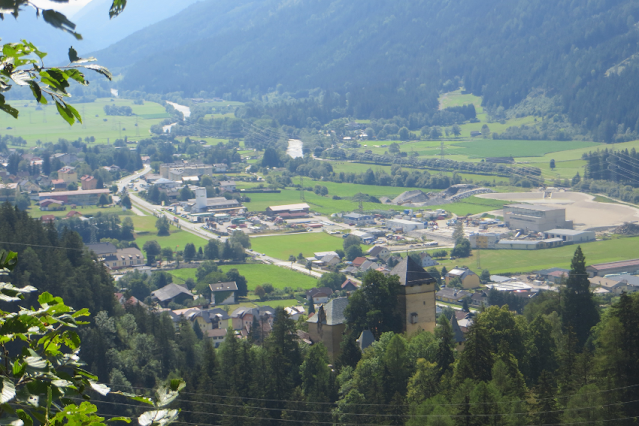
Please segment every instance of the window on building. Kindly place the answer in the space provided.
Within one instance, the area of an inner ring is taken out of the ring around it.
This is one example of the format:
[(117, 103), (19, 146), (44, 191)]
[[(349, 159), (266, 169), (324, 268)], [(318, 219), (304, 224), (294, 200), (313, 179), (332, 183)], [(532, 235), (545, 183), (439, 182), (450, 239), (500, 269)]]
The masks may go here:
[(418, 314), (416, 313), (411, 313), (410, 316), (410, 323), (412, 324), (416, 324), (418, 321)]

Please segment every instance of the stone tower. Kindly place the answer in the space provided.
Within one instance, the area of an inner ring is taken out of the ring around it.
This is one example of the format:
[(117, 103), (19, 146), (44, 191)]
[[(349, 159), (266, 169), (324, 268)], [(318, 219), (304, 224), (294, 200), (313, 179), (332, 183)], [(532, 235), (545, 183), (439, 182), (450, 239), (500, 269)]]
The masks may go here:
[(436, 321), (436, 304), (435, 300), (436, 284), (436, 280), (416, 262), (408, 256), (394, 267), (390, 274), (399, 276), (401, 287), (400, 293), (397, 301), (400, 314), (403, 319), (403, 329), (407, 334), (411, 334), (419, 330), (423, 330), (431, 332), (435, 331)]

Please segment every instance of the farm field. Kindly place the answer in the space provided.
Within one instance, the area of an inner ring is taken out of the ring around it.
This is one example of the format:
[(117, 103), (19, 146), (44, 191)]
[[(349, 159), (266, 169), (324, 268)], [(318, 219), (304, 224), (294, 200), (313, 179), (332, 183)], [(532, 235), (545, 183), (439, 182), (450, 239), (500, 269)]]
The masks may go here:
[[(323, 232), (306, 233), (286, 235), (267, 237), (251, 238), (251, 242), (253, 250), (286, 261), (290, 255), (298, 256), (300, 252), (306, 257), (312, 256), (314, 252), (333, 251), (342, 248), (342, 238), (331, 236)], [(369, 246), (362, 245), (364, 252)]]
[(114, 213), (121, 216), (129, 216), (133, 217), (134, 213), (130, 210), (123, 212), (121, 207), (118, 206), (101, 208), (96, 206), (78, 206), (74, 209), (68, 208), (62, 211), (41, 211), (38, 206), (32, 205), (28, 210), (28, 215), (34, 218), (39, 218), (45, 215), (52, 215), (56, 217), (65, 217), (70, 211), (75, 210), (81, 213), (85, 216), (92, 216), (101, 213), (105, 214), (110, 213)]
[(511, 203), (508, 201), (484, 199), (473, 196), (454, 203), (440, 205), (428, 206), (427, 208), (432, 210), (440, 208), (451, 212), (459, 216), (464, 216), (471, 213), (472, 215), (499, 209), (503, 208), (503, 205)]
[[(241, 275), (246, 276), (248, 291), (253, 291), (255, 287), (266, 283), (270, 283), (277, 289), (283, 289), (286, 287), (290, 287), (296, 290), (299, 288), (308, 289), (312, 288), (316, 285), (317, 281), (314, 277), (274, 265), (260, 264), (240, 264), (236, 265), (223, 265), (219, 268), (226, 273), (231, 269), (237, 269)], [(196, 269), (192, 268), (185, 268), (169, 272), (174, 276), (183, 280), (196, 277)]]
[[(570, 263), (577, 245), (570, 245), (551, 249), (539, 250), (481, 250), (481, 267), (488, 270), (493, 274), (506, 273), (527, 272), (554, 267), (570, 268)], [(585, 256), (587, 265), (628, 259), (639, 245), (639, 237), (592, 242), (581, 245)], [(477, 251), (473, 250), (473, 256), (465, 259), (446, 260), (440, 261), (440, 269), (442, 264), (449, 270), (455, 266), (465, 265), (477, 271)]]
[[(281, 193), (259, 194), (247, 194), (252, 201), (244, 204), (250, 211), (264, 211), (269, 206), (274, 205), (293, 204), (303, 202), (309, 203), (311, 210), (324, 214), (331, 214), (346, 211), (350, 212), (359, 207), (358, 203), (348, 200), (333, 200), (329, 189), (329, 195), (326, 197), (319, 196), (312, 192), (305, 191), (305, 201), (300, 200), (299, 191), (291, 189), (283, 189)], [(364, 210), (399, 210), (399, 206), (386, 205), (376, 203), (364, 202), (363, 205)], [(405, 188), (399, 188), (385, 187), (383, 188), (401, 189), (396, 195), (408, 189)]]
[[(36, 140), (56, 142), (60, 138), (74, 140), (91, 136), (95, 137), (97, 143), (104, 144), (126, 136), (130, 139), (135, 140), (148, 136), (150, 127), (161, 122), (163, 118), (169, 117), (162, 105), (152, 102), (145, 101), (143, 105), (134, 105), (132, 100), (113, 98), (99, 98), (94, 102), (77, 104), (73, 105), (83, 117), (83, 124), (77, 123), (71, 126), (59, 116), (55, 106), (51, 104), (40, 106), (43, 110), (36, 110), (36, 100), (24, 101), (12, 101), (20, 110), (20, 115), (17, 120), (7, 114), (0, 115), (0, 125), (1, 133), (16, 136), (21, 136), (28, 142), (28, 146), (35, 146)], [(103, 109), (105, 105), (128, 106), (132, 108), (134, 116), (107, 116)]]
[(508, 140), (476, 139), (472, 141), (462, 142), (457, 142), (453, 145), (463, 150), (464, 155), (471, 157), (501, 157), (505, 156), (520, 157), (535, 157), (544, 155), (553, 152), (572, 150), (582, 148), (592, 148), (602, 145), (598, 143), (583, 141), (542, 141)]

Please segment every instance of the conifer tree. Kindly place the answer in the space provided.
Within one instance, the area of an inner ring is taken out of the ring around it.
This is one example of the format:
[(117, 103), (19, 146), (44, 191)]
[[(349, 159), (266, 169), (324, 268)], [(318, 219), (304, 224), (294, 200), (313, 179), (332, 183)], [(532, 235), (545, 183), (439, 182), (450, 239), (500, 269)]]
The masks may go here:
[(558, 411), (558, 405), (556, 399), (556, 386), (552, 374), (545, 370), (540, 373), (538, 386), (535, 388), (536, 398), (535, 410), (537, 414), (537, 424), (554, 424), (559, 423), (560, 418), (560, 414)]
[(579, 349), (582, 348), (589, 336), (591, 328), (597, 324), (599, 320), (599, 314), (591, 293), (586, 269), (585, 258), (579, 245), (574, 254), (571, 264), (571, 268), (564, 292), (563, 303), (562, 323), (565, 329), (571, 328), (575, 334), (577, 339)]
[(465, 348), (461, 355), (460, 359), (455, 372), (455, 376), (458, 383), (468, 378), (478, 381), (491, 381), (491, 372), (493, 364), (493, 359), (491, 351), (491, 344), (487, 336), (484, 328), (479, 322), (475, 322), (470, 327), (466, 336)]
[(346, 333), (343, 338), (340, 345), (341, 352), (337, 364), (342, 368), (348, 366), (355, 368), (357, 364), (361, 358), (361, 352), (359, 347), (357, 344), (355, 337), (352, 333)]
[(442, 315), (440, 323), (440, 327), (436, 328), (435, 333), (438, 340), (437, 353), (436, 351), (435, 359), (437, 367), (438, 380), (448, 371), (452, 368), (451, 365), (455, 362), (454, 347), (454, 336), (451, 325), (445, 315)]

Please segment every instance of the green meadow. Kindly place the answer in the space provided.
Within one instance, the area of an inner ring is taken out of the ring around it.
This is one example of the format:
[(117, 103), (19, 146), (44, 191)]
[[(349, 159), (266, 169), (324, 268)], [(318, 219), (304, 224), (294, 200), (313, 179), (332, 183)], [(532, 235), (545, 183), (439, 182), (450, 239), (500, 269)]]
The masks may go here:
[[(222, 265), (220, 268), (224, 273), (231, 269), (237, 269), (241, 275), (246, 277), (249, 291), (253, 291), (256, 286), (268, 283), (272, 284), (277, 289), (283, 289), (288, 286), (296, 290), (299, 288), (308, 289), (313, 288), (317, 282), (316, 278), (285, 268), (273, 265), (265, 264), (258, 264)], [(189, 278), (196, 279), (196, 269), (192, 268), (185, 268), (176, 270), (170, 272), (173, 276), (178, 278), (183, 281)]]
[[(59, 116), (55, 106), (50, 103), (46, 105), (40, 105), (41, 110), (36, 110), (37, 103), (33, 100), (27, 101), (13, 101), (14, 106), (20, 110), (19, 118), (15, 119), (7, 114), (0, 114), (0, 134), (4, 134), (23, 137), (27, 142), (29, 146), (34, 146), (37, 140), (44, 142), (50, 141), (55, 142), (60, 138), (72, 140), (93, 136), (98, 144), (113, 143), (116, 139), (127, 137), (131, 140), (135, 140), (150, 136), (150, 126), (161, 123), (162, 119), (170, 117), (162, 105), (152, 102), (145, 101), (143, 105), (134, 105), (133, 100), (114, 98), (99, 98), (95, 102), (74, 104), (71, 97), (70, 102), (76, 108), (83, 118), (83, 124), (77, 123), (71, 126)], [(107, 116), (104, 110), (104, 105), (127, 106), (132, 108), (134, 116)]]
[[(290, 255), (298, 256), (300, 252), (305, 257), (311, 257), (315, 252), (332, 251), (342, 248), (343, 239), (342, 238), (329, 235), (323, 232), (308, 232), (306, 233), (294, 234), (277, 236), (252, 238), (251, 242), (253, 250), (283, 260), (288, 260)], [(368, 246), (362, 245), (363, 250), (367, 250)]]

